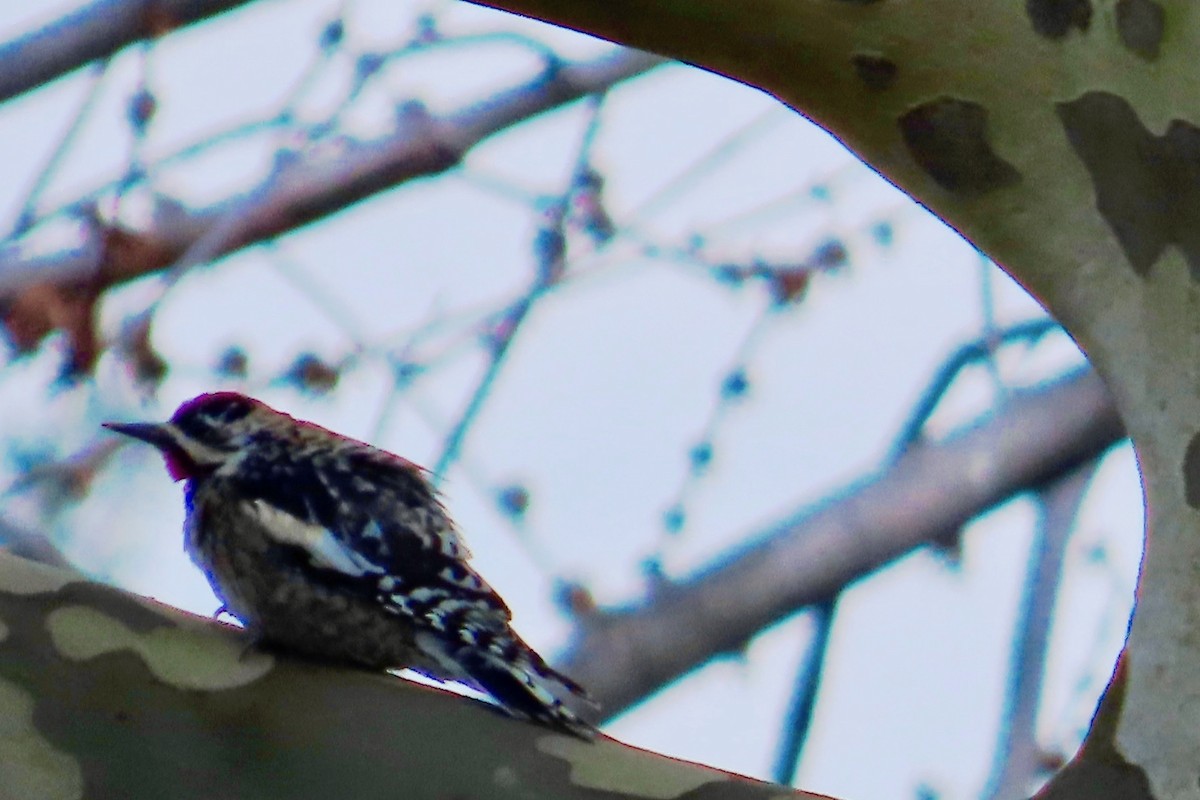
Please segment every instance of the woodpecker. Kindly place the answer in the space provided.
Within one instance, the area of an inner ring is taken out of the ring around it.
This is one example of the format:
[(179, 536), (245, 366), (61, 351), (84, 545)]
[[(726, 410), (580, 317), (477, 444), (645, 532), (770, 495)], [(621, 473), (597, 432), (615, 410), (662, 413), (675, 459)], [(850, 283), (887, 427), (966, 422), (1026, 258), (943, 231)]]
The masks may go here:
[(596, 731), (562, 702), (566, 694), (587, 700), (584, 688), (550, 667), (510, 626), (511, 610), (469, 563), (470, 553), (421, 468), (394, 454), (287, 415), (255, 399), (231, 391), (200, 395), (182, 404), (165, 423), (106, 423), (104, 427), (150, 444), (160, 450), (172, 479), (185, 482), (184, 548), (205, 574), (225, 609), (240, 620), (257, 641), (308, 657), (370, 669), (409, 668), (436, 679), (460, 681), (487, 693), (508, 713), (589, 740)]

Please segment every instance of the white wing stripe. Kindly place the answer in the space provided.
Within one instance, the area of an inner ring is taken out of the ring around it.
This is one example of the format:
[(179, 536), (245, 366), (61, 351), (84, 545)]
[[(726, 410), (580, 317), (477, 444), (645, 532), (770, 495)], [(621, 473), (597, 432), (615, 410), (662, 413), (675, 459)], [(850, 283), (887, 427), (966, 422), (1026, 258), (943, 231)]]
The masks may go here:
[(322, 526), (303, 521), (263, 500), (257, 499), (249, 504), (250, 510), (271, 537), (280, 542), (300, 547), (308, 553), (312, 562), (316, 566), (335, 570), (351, 576), (360, 577), (368, 573), (383, 574), (385, 570), (354, 550), (346, 546), (333, 534)]

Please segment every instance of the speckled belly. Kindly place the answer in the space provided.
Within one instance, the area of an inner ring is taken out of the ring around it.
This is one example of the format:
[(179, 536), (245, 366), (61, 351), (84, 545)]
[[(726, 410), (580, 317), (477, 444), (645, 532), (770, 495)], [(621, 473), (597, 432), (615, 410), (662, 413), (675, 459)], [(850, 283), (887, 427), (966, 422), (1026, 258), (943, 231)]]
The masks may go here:
[(205, 524), (206, 538), (188, 537), (193, 560), (202, 568), (223, 605), (262, 641), (285, 650), (322, 660), (354, 664), (374, 669), (410, 667), (433, 677), (447, 677), (445, 670), (414, 645), (414, 630), (407, 620), (387, 612), (374, 603), (334, 584), (324, 585), (306, 580), (293, 559), (303, 556), (289, 546), (273, 543), (249, 515), (232, 514), (219, 508)]

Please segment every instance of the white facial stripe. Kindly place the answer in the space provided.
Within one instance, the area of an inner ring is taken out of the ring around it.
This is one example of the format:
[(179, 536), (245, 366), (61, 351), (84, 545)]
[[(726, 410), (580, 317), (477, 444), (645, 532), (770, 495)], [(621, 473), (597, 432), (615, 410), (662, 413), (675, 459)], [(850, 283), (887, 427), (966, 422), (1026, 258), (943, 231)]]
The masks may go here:
[(306, 551), (315, 566), (336, 570), (345, 574), (358, 577), (368, 573), (381, 574), (386, 570), (367, 559), (361, 554), (346, 546), (327, 529), (322, 526), (306, 522), (262, 500), (256, 500), (248, 504), (251, 511), (274, 539), (280, 542), (300, 547)]
[(208, 466), (222, 464), (230, 457), (230, 453), (210, 447), (185, 435), (179, 428), (171, 422), (163, 423), (163, 429), (167, 431), (176, 444), (183, 450), (195, 464)]

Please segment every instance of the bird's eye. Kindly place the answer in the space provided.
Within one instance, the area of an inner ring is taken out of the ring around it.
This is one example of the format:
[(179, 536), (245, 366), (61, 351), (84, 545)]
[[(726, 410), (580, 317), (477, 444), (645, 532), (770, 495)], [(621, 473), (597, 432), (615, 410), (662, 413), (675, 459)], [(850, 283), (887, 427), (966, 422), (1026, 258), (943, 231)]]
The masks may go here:
[(191, 437), (204, 441), (227, 438), (224, 432), (228, 426), (248, 416), (256, 406), (256, 401), (239, 394), (227, 392), (202, 395), (183, 404), (173, 416), (172, 421), (182, 432)]

